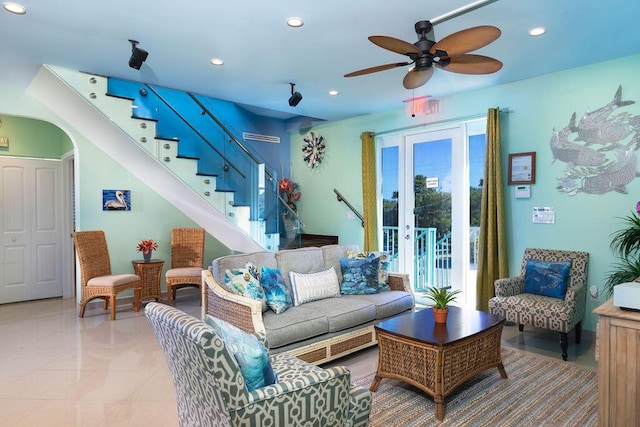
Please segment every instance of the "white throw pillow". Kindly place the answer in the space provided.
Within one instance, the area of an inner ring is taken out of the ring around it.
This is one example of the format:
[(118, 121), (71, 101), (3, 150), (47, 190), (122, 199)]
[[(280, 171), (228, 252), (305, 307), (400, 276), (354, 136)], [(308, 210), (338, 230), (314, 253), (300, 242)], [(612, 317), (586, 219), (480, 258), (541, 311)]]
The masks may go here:
[(306, 274), (290, 271), (289, 276), (293, 293), (293, 300), (294, 306), (317, 300), (334, 297), (340, 297), (340, 287), (335, 269), (332, 266), (330, 269), (315, 273)]

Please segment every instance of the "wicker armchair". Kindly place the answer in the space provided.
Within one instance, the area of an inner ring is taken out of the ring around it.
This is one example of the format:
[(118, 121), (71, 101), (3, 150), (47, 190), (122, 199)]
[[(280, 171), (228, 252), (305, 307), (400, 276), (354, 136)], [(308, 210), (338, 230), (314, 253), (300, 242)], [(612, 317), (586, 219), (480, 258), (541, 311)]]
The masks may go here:
[[(201, 273), (203, 269), (204, 257), (205, 229), (201, 228), (173, 228), (171, 235), (171, 245), (172, 261), (171, 268), (166, 272), (165, 277), (167, 289), (167, 295), (168, 305), (173, 305), (173, 301), (176, 297), (176, 290), (185, 287), (195, 287), (201, 289), (202, 278)], [(201, 291), (199, 294), (201, 303)]]
[(110, 307), (111, 320), (116, 320), (116, 295), (131, 288), (134, 292), (134, 310), (139, 312), (140, 304), (141, 286), (140, 277), (134, 274), (112, 274), (107, 243), (104, 232), (99, 231), (81, 231), (73, 233), (73, 237), (81, 272), (81, 296), (79, 317), (83, 317), (87, 303), (96, 298), (101, 298), (105, 301), (103, 305), (105, 310)]
[(206, 323), (167, 305), (152, 302), (146, 305), (145, 311), (165, 355), (176, 388), (179, 423), (181, 427), (264, 426), (282, 427), (295, 426), (339, 426), (364, 427), (368, 425), (371, 405), (371, 393), (365, 388), (351, 385), (349, 371), (343, 367), (333, 367), (326, 369), (304, 362), (287, 353), (270, 356), (271, 364), (278, 377), (277, 383), (248, 391), (236, 359), (227, 348), (223, 339)]
[[(575, 327), (575, 337), (576, 343), (580, 343), (581, 337), (581, 325), (585, 314), (588, 265), (589, 254), (585, 252), (527, 248), (524, 253), (521, 270), (521, 275), (516, 277), (499, 279), (494, 282), (496, 297), (489, 299), (489, 312), (505, 317), (507, 321), (519, 324), (519, 330), (522, 332), (525, 324), (535, 327), (559, 332), (563, 360), (567, 361), (568, 337), (568, 332)], [(524, 293), (526, 264), (527, 259), (555, 262), (572, 260), (565, 299), (560, 299), (546, 296)]]

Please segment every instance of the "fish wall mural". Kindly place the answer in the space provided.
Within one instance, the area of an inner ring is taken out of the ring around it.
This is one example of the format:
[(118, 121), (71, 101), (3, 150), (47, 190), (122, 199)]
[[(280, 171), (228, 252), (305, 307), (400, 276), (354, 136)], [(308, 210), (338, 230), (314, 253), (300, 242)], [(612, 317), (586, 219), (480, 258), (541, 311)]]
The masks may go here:
[(553, 157), (552, 163), (559, 161), (565, 164), (563, 176), (557, 177), (557, 189), (570, 195), (581, 193), (601, 195), (612, 191), (627, 194), (627, 184), (640, 175), (638, 168), (637, 152), (640, 147), (640, 115), (634, 115), (624, 108), (634, 104), (636, 101), (622, 99), (622, 87), (620, 84), (611, 102), (593, 111), (586, 110), (578, 121), (575, 111), (570, 118), (567, 125), (558, 131), (554, 130), (549, 143)]

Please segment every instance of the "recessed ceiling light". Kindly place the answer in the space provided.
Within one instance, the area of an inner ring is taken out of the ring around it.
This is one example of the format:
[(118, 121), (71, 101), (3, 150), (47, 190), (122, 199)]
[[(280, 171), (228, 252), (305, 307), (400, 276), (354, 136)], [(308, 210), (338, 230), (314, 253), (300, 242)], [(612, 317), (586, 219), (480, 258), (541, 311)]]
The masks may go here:
[(220, 66), (224, 64), (224, 60), (223, 60), (219, 58), (212, 58), (210, 61), (212, 65)]
[(4, 2), (3, 4), (3, 8), (9, 12), (14, 14), (21, 15), (25, 15), (26, 13), (26, 8), (23, 6), (19, 4), (11, 2)]
[(288, 26), (296, 28), (301, 27), (304, 25), (304, 21), (301, 18), (297, 17), (291, 17), (286, 19), (288, 20), (286, 21)]
[(543, 35), (546, 31), (546, 28), (542, 27), (535, 27), (531, 29), (530, 29), (528, 33), (530, 36), (535, 37)]
[(336, 90), (331, 90), (327, 93), (330, 93), (328, 94), (332, 96), (336, 96), (340, 93)]

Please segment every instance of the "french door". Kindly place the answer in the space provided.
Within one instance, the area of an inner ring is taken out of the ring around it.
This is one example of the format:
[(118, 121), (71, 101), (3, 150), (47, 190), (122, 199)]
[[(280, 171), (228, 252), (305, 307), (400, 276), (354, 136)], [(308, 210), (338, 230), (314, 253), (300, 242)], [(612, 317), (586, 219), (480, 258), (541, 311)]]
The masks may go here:
[(408, 273), (414, 290), (419, 293), (431, 286), (459, 289), (463, 292), (457, 303), (471, 306), (475, 305), (475, 274), (482, 180), (484, 167), (486, 121), (482, 119), (426, 131), (381, 136), (377, 140), (379, 155), (379, 207), (381, 222), (379, 238), (383, 250), (391, 254), (394, 270)]

